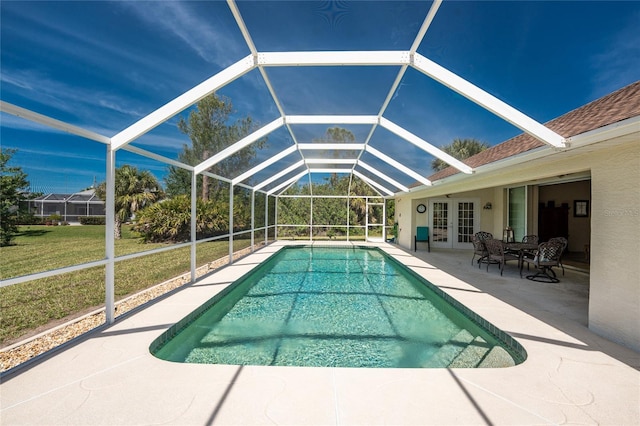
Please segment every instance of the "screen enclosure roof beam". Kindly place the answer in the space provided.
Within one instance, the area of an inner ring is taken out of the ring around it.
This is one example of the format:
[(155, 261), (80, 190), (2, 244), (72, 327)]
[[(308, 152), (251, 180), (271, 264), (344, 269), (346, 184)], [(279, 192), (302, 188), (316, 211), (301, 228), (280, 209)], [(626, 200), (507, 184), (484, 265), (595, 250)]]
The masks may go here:
[(368, 65), (389, 66), (396, 65), (398, 66), (410, 64), (411, 56), (409, 51), (301, 51), (297, 52), (259, 52), (257, 55), (257, 66), (345, 66)]
[(379, 190), (386, 193), (387, 195), (392, 196), (394, 193), (382, 185), (376, 182), (369, 178), (365, 175), (356, 170), (352, 170), (353, 174), (361, 179), (367, 183), (375, 189)]
[(0, 100), (0, 111), (6, 113), (59, 130), (78, 136), (105, 144), (111, 144), (111, 139), (110, 138), (74, 125), (31, 111), (4, 101)]
[(558, 134), (502, 101), (462, 78), (418, 53), (414, 53), (412, 62), (412, 66), (419, 71), (479, 105), (541, 141), (557, 148), (563, 148), (567, 145), (565, 138)]
[(281, 118), (277, 118), (277, 119), (250, 134), (239, 141), (224, 149), (198, 165), (194, 169), (196, 173), (200, 173), (244, 148), (261, 138), (267, 135), (280, 127), (284, 124), (284, 120)]
[(259, 190), (265, 186), (277, 180), (298, 168), (304, 165), (304, 160), (301, 160), (296, 163), (276, 174), (272, 176), (268, 179), (255, 186), (253, 190)]
[(271, 195), (276, 192), (294, 183), (304, 176), (308, 173), (308, 170), (303, 171), (284, 182), (275, 187), (267, 192), (267, 195)]
[(309, 172), (312, 173), (333, 173), (346, 174), (350, 174), (352, 170), (351, 168), (324, 168), (318, 167), (320, 168), (309, 168)]
[(398, 162), (392, 158), (383, 153), (367, 144), (366, 151), (389, 164), (407, 175), (428, 186), (432, 186), (432, 182), (418, 173)]
[(300, 143), (298, 145), (298, 149), (303, 150), (360, 150), (364, 149), (365, 145), (361, 143)]
[(116, 150), (149, 131), (200, 100), (255, 68), (255, 61), (253, 55), (249, 55), (233, 64), (164, 105), (122, 131), (112, 137), (112, 148)]
[(405, 192), (409, 192), (409, 188), (403, 185), (392, 178), (381, 172), (375, 168), (367, 164), (361, 160), (358, 160), (357, 165), (367, 170), (375, 175)]
[(434, 156), (442, 160), (466, 174), (470, 174), (473, 172), (472, 168), (448, 154), (429, 143), (412, 133), (383, 117), (380, 120), (380, 125), (395, 134)]
[(287, 124), (378, 124), (378, 117), (374, 115), (288, 115), (284, 117)]
[(269, 166), (279, 161), (289, 155), (297, 151), (297, 146), (293, 145), (288, 148), (284, 150), (272, 157), (233, 179), (232, 181), (234, 185), (245, 180), (250, 177)]

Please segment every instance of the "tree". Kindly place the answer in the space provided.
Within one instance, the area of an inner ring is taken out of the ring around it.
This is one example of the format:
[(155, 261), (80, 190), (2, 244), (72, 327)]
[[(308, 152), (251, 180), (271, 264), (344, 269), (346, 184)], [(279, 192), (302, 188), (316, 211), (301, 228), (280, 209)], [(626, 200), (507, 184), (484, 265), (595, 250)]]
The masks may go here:
[[(333, 127), (327, 129), (323, 138), (319, 139), (314, 139), (313, 143), (355, 143), (355, 137), (351, 131), (340, 127)], [(321, 151), (320, 156), (326, 158), (338, 159), (341, 158), (351, 158), (355, 159), (357, 156), (357, 151), (351, 150), (333, 150), (331, 151)], [(330, 178), (330, 184), (336, 184), (338, 180), (337, 174), (333, 173)]]
[[(121, 239), (121, 225), (139, 210), (158, 201), (164, 197), (164, 193), (156, 178), (147, 170), (140, 171), (134, 167), (129, 165), (125, 165), (115, 170), (115, 226), (114, 235), (115, 239)], [(106, 182), (101, 182), (96, 189), (96, 193), (101, 199), (106, 199)]]
[[(455, 138), (451, 144), (441, 147), (441, 150), (459, 160), (464, 160), (483, 151), (489, 147), (489, 145), (476, 139), (470, 138), (463, 139)], [(437, 158), (432, 161), (431, 166), (434, 171), (439, 171), (449, 167), (449, 164)]]
[(21, 167), (11, 167), (7, 165), (16, 151), (15, 149), (4, 149), (0, 148), (0, 246), (6, 246), (10, 245), (18, 232), (19, 210), (20, 201), (27, 200), (26, 196), (29, 186), (27, 179), (27, 174), (22, 171)]
[[(182, 118), (178, 121), (178, 127), (181, 132), (189, 136), (191, 140), (191, 146), (184, 145), (182, 151), (179, 155), (179, 160), (190, 165), (197, 165), (252, 132), (255, 128), (255, 124), (250, 116), (241, 119), (232, 124), (228, 124), (233, 111), (231, 100), (225, 97), (219, 97), (214, 93), (204, 98), (197, 103), (196, 109), (189, 114), (188, 119)], [(238, 170), (246, 169), (256, 155), (256, 150), (262, 148), (266, 143), (266, 138), (264, 138), (233, 154), (209, 169), (212, 173), (227, 177), (237, 174)], [(165, 180), (168, 194), (172, 196), (183, 194), (190, 194), (191, 178), (190, 172), (176, 167), (170, 166), (168, 175)], [(212, 196), (224, 199), (228, 198), (228, 191), (221, 191), (227, 184), (217, 181), (211, 182), (208, 176), (202, 174), (197, 181), (202, 200), (207, 200)]]

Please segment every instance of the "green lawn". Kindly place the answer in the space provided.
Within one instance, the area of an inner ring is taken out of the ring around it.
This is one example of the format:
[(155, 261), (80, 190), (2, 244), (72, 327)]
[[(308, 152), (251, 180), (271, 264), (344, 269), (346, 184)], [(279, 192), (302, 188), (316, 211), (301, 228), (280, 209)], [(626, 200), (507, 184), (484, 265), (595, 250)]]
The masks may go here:
[[(37, 328), (59, 319), (78, 315), (104, 305), (105, 290), (104, 267), (96, 267), (90, 269), (68, 273), (11, 286), (0, 288), (0, 344), (14, 340)], [(77, 226), (22, 226), (13, 246), (0, 248), (0, 275), (3, 279), (104, 259), (105, 226), (92, 225)], [(117, 300), (184, 273), (190, 271), (189, 246), (178, 249), (115, 263), (115, 291)], [(116, 256), (148, 250), (166, 245), (160, 244), (142, 244), (128, 227), (123, 226), (123, 240), (116, 241)], [(228, 241), (215, 241), (197, 244), (197, 266), (228, 255)], [(250, 245), (250, 240), (235, 240), (234, 252)]]

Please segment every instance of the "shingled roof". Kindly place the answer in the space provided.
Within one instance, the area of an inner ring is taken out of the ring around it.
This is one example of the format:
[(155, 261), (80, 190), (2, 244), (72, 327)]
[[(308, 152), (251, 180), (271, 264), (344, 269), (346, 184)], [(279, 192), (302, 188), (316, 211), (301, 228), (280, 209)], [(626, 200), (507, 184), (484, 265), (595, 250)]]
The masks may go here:
[[(546, 123), (547, 127), (566, 138), (580, 134), (636, 116), (640, 115), (640, 80), (563, 115)], [(544, 146), (544, 143), (527, 134), (523, 133), (464, 160), (466, 164), (474, 168), (484, 165)], [(456, 174), (460, 171), (453, 167), (448, 167), (428, 177), (433, 182)], [(419, 186), (418, 182), (412, 186)]]

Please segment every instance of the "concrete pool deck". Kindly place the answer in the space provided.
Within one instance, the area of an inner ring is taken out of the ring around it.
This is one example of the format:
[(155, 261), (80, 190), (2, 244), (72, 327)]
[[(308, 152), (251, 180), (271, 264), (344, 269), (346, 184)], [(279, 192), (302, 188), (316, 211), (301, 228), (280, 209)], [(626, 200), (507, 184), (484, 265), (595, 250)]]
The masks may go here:
[(494, 264), (487, 271), (471, 265), (471, 251), (441, 250), (410, 252), (385, 243), (375, 244), (516, 339), (526, 348), (528, 359), (518, 366), (500, 369), (369, 369), (239, 366), (184, 364), (162, 361), (149, 354), (149, 345), (159, 334), (284, 245), (278, 241), (174, 293), (131, 314), (44, 359), (4, 378), (0, 388), (0, 424), (25, 424), (279, 424), (425, 425), (430, 424), (585, 424), (640, 425), (640, 354), (591, 333), (587, 327), (588, 275), (568, 269), (558, 285), (521, 280), (515, 264), (507, 265), (502, 278)]

